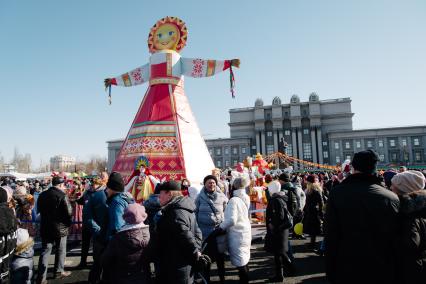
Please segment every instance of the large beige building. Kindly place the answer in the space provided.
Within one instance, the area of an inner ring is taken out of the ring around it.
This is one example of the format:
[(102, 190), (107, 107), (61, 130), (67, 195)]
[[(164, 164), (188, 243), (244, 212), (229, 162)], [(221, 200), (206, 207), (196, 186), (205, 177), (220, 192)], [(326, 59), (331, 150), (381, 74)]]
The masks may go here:
[[(353, 130), (351, 104), (351, 98), (342, 98), (326, 100), (320, 100), (316, 93), (311, 93), (307, 101), (301, 101), (297, 95), (293, 95), (288, 103), (283, 103), (279, 97), (275, 97), (270, 105), (265, 105), (262, 99), (257, 99), (252, 107), (229, 109), (230, 119), (228, 124), (230, 128), (230, 138), (208, 139), (206, 143), (214, 163), (219, 168), (231, 167), (249, 155), (253, 157), (256, 153), (269, 154), (283, 149), (282, 145), (286, 142), (286, 153), (297, 158), (316, 163), (333, 165), (341, 163), (346, 159), (350, 159), (355, 152), (365, 149), (373, 149), (378, 152), (381, 166), (397, 165), (420, 166), (425, 165), (426, 161), (425, 151), (426, 143), (426, 126), (418, 126)], [(108, 141), (108, 168), (111, 169), (123, 140)]]
[(57, 155), (51, 158), (50, 159), (50, 170), (53, 171), (74, 171), (75, 169), (76, 161), (75, 157), (73, 157), (65, 155)]

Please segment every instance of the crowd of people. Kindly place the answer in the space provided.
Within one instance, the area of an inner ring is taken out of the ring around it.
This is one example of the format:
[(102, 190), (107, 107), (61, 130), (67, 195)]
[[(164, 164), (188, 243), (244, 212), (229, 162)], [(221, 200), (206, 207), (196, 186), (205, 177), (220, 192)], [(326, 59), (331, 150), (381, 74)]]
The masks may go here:
[[(36, 181), (19, 183), (8, 179), (2, 180), (0, 191), (0, 267), (1, 279), (13, 283), (47, 283), (47, 271), (50, 255), (55, 247), (54, 278), (67, 278), (71, 272), (65, 269), (67, 239), (71, 231), (81, 236), (81, 257), (80, 268), (86, 267), (89, 248), (93, 243), (93, 260), (88, 279), (90, 283), (210, 283), (211, 263), (216, 263), (220, 283), (225, 283), (225, 260), (229, 259), (238, 272), (240, 283), (249, 283), (249, 268), (252, 233), (251, 223), (256, 214), (251, 211), (256, 193), (253, 188), (261, 188), (265, 211), (263, 220), (266, 228), (264, 248), (273, 255), (275, 266), (270, 282), (282, 282), (284, 278), (297, 273), (298, 265), (293, 253), (291, 240), (309, 238), (308, 249), (325, 258), (327, 279), (332, 283), (423, 283), (426, 278), (426, 197), (424, 173), (402, 167), (398, 170), (380, 171), (376, 169), (378, 157), (372, 150), (357, 152), (348, 166), (333, 172), (267, 172), (254, 178), (250, 168), (236, 172), (215, 170), (204, 178), (202, 188), (191, 186), (190, 181), (165, 181), (156, 185), (154, 192), (145, 201), (137, 203), (130, 193), (125, 191), (125, 183), (119, 172), (105, 173), (92, 178), (68, 181), (65, 177), (53, 176), (49, 183)], [(37, 271), (33, 271), (34, 241), (39, 232), (41, 248)], [(324, 236), (320, 243), (317, 236)]]

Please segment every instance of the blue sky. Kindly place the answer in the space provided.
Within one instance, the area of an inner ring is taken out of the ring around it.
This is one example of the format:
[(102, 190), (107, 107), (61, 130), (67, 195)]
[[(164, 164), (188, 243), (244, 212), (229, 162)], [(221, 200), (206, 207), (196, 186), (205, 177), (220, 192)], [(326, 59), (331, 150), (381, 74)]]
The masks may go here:
[(0, 70), (1, 126), (0, 153), (9, 161), (16, 146), (21, 153), (31, 153), (35, 168), (55, 154), (69, 154), (83, 160), (93, 155), (107, 156), (106, 141), (124, 137), (138, 108), (147, 87), (143, 85), (130, 88), (113, 88), (113, 105), (108, 105), (102, 79), (128, 71), (147, 62), (149, 54), (146, 42), (149, 29), (159, 19), (165, 16), (178, 16), (186, 22), (189, 32), (188, 43), (181, 56), (215, 59), (241, 58), (241, 69), (235, 71), (236, 81), (236, 99), (230, 99), (228, 72), (210, 78), (186, 80), (185, 90), (203, 134), (206, 138), (229, 137), (229, 108), (252, 106), (257, 97), (262, 97), (266, 104), (271, 103), (274, 96), (280, 96), (283, 102), (289, 101), (292, 94), (298, 94), (304, 102), (313, 90), (323, 99), (352, 97), (353, 128), (366, 128), (426, 124), (425, 105), (426, 83), (426, 1), (359, 0), (355, 1), (328, 0), (272, 1), (136, 1), (76, 0), (72, 1), (43, 0), (39, 1), (0, 1)]

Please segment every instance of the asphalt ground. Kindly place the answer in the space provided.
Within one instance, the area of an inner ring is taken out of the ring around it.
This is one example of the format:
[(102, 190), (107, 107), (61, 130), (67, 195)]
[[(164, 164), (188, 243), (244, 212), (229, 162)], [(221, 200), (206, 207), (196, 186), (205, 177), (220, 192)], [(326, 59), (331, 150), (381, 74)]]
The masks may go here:
[[(294, 262), (296, 269), (295, 275), (291, 277), (285, 277), (284, 283), (289, 284), (301, 283), (308, 284), (323, 284), (328, 283), (325, 278), (325, 270), (324, 257), (320, 256), (309, 250), (307, 246), (308, 240), (300, 240), (290, 240), (295, 258)], [(265, 232), (264, 227), (260, 226), (253, 226), (253, 237), (251, 253), (251, 258), (249, 264), (250, 273), (249, 271), (250, 283), (272, 283), (267, 279), (274, 276), (274, 266), (273, 255), (266, 253), (263, 249), (263, 240)], [(51, 256), (48, 274), (48, 283), (87, 283), (88, 274), (92, 263), (92, 258), (89, 254), (87, 268), (78, 270), (77, 266), (80, 261), (80, 243), (75, 241), (68, 244), (66, 261), (65, 265), (66, 269), (72, 272), (71, 276), (64, 279), (52, 279), (54, 257)], [(238, 274), (236, 269), (232, 265), (228, 259), (226, 259), (226, 283), (238, 283)], [(212, 264), (211, 283), (219, 283), (215, 264)], [(36, 249), (36, 257), (34, 257), (35, 269), (38, 263), (38, 256), (40, 251)]]

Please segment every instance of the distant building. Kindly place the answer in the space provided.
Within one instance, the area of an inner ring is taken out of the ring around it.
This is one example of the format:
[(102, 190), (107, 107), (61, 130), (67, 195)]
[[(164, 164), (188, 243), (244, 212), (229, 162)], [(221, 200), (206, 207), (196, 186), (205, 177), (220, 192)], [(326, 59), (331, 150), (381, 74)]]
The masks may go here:
[(57, 155), (51, 158), (50, 159), (50, 170), (53, 171), (74, 171), (76, 163), (76, 159), (74, 157), (63, 155)]
[[(379, 166), (397, 166), (401, 165), (414, 166), (422, 166), (426, 164), (426, 126), (417, 126), (353, 130), (351, 104), (351, 98), (342, 98), (326, 100), (320, 100), (316, 93), (310, 93), (308, 102), (301, 102), (297, 95), (292, 96), (289, 103), (283, 104), (278, 96), (274, 98), (271, 105), (265, 105), (262, 99), (257, 99), (253, 107), (230, 109), (230, 120), (228, 124), (230, 128), (230, 138), (208, 139), (206, 144), (216, 167), (221, 168), (232, 167), (247, 156), (253, 156), (258, 152), (265, 155), (284, 150), (283, 144), (287, 154), (296, 158), (315, 163), (333, 165), (340, 164), (346, 159), (351, 159), (354, 153), (366, 149), (373, 149), (378, 152), (380, 160)], [(108, 168), (111, 169), (123, 140), (108, 141)], [(294, 164), (295, 169), (299, 166)]]

